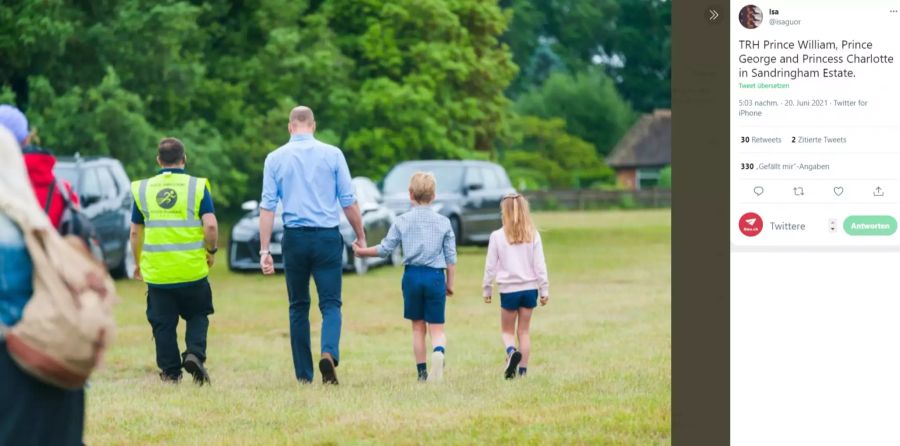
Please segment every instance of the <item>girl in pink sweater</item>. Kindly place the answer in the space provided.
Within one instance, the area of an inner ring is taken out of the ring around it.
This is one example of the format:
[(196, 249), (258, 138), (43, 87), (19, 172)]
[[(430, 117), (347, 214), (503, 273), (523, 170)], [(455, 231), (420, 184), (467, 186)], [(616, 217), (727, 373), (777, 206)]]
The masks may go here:
[[(530, 322), (533, 310), (537, 306), (538, 296), (543, 307), (549, 300), (549, 282), (540, 235), (533, 226), (530, 216), (528, 202), (522, 195), (514, 193), (504, 197), (501, 202), (502, 221), (503, 227), (491, 234), (486, 260), (483, 285), (484, 289), (483, 295), (485, 303), (491, 303), (493, 284), (495, 280), (499, 289), (501, 300), (501, 319), (502, 339), (506, 348), (506, 366), (504, 375), (507, 380), (515, 377), (517, 365), (519, 376), (526, 376), (530, 350)], [(514, 347), (517, 335), (519, 348)]]

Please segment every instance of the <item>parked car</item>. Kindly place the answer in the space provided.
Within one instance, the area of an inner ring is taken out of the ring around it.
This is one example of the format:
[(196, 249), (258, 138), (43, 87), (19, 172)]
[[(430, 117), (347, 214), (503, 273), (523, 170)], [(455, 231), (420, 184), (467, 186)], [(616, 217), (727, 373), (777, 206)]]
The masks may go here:
[(431, 205), (434, 210), (450, 219), (458, 244), (487, 244), (491, 233), (502, 226), (499, 204), (503, 196), (515, 191), (504, 168), (497, 164), (483, 161), (465, 161), (443, 160), (441, 161), (407, 161), (394, 166), (385, 178), (382, 188), (386, 205), (398, 215), (407, 211), (411, 206), (408, 193), (408, 186), (411, 176), (418, 171), (428, 171), (435, 175), (437, 183), (436, 199)]
[[(259, 254), (260, 247), (258, 202), (254, 200), (243, 203), (242, 208), (249, 212), (233, 227), (229, 249), (229, 267), (233, 270), (259, 270)], [(394, 213), (382, 204), (381, 195), (377, 187), (370, 179), (363, 177), (355, 177), (352, 182), (362, 214), (368, 245), (378, 244), (386, 235), (395, 217)], [(351, 246), (356, 239), (355, 234), (345, 216), (341, 212), (339, 228), (344, 241), (343, 264), (344, 271), (354, 271), (358, 274), (365, 274), (370, 267), (386, 263), (396, 265), (402, 264), (402, 252), (397, 248), (387, 260), (377, 257), (362, 259), (354, 256)], [(270, 246), (276, 270), (283, 270), (282, 243), (283, 234), (282, 209), (280, 203), (276, 210), (276, 216)]]
[(71, 183), (74, 191), (78, 194), (83, 214), (93, 223), (100, 243), (103, 260), (111, 274), (117, 278), (131, 277), (134, 270), (134, 264), (129, 237), (131, 212), (133, 201), (129, 179), (121, 163), (116, 159), (105, 157), (75, 157), (59, 157), (53, 171), (57, 176)]

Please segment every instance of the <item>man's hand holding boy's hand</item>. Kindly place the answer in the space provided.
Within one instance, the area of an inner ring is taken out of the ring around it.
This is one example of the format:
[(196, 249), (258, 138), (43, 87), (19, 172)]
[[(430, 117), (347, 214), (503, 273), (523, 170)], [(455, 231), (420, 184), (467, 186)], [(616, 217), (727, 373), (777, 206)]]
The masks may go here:
[(548, 302), (550, 298), (549, 296), (541, 296), (540, 299), (540, 304), (541, 306), (545, 306)]
[(357, 237), (357, 239), (354, 243), (353, 245), (358, 247), (362, 249), (364, 249), (368, 247), (367, 242), (365, 237)]

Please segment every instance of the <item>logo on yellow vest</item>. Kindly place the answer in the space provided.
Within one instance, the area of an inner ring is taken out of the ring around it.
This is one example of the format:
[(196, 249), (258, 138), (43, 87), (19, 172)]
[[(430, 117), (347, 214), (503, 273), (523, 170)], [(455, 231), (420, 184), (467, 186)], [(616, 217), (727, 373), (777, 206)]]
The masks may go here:
[(157, 193), (156, 197), (156, 201), (159, 206), (164, 209), (169, 209), (173, 207), (177, 202), (178, 197), (176, 191), (170, 188), (164, 188)]

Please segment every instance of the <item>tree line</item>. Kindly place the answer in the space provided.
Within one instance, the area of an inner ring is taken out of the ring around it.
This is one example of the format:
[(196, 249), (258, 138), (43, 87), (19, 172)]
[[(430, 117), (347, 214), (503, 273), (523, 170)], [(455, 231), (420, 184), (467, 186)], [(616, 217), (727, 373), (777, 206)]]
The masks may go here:
[(233, 205), (260, 192), (262, 159), (287, 140), (287, 112), (298, 103), (316, 110), (320, 139), (343, 148), (353, 173), (379, 179), (397, 162), (409, 159), (494, 159), (507, 167), (517, 187), (585, 187), (614, 181), (603, 159), (640, 113), (670, 106), (670, 2), (658, 0), (302, 0), (193, 1), (105, 0), (13, 0), (0, 3), (0, 102), (15, 103), (26, 112), (43, 145), (59, 154), (108, 155), (121, 160), (132, 177), (146, 177), (154, 171), (155, 143), (163, 136), (177, 136), (187, 144), (191, 172), (211, 178), (222, 205)]

